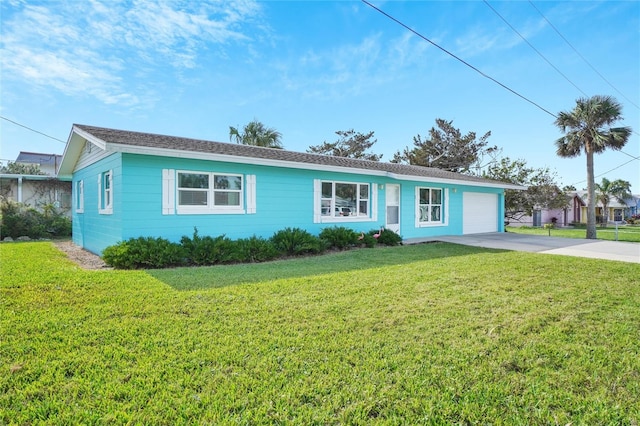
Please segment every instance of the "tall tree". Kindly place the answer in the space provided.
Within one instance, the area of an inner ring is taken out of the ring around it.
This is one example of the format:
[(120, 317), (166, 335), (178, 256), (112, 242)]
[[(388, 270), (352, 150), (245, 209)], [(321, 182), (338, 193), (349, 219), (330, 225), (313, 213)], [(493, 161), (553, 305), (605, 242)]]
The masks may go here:
[(282, 134), (272, 128), (269, 128), (259, 121), (255, 119), (243, 127), (242, 132), (239, 131), (237, 127), (230, 126), (229, 131), (230, 141), (235, 139), (235, 141), (239, 144), (258, 146), (272, 148), (282, 149), (283, 147), (281, 140)]
[(587, 224), (586, 239), (596, 239), (596, 222), (595, 207), (596, 203), (594, 167), (594, 154), (603, 152), (608, 148), (616, 150), (622, 149), (627, 142), (632, 131), (630, 127), (611, 127), (612, 124), (622, 119), (622, 106), (613, 97), (596, 95), (590, 98), (578, 98), (573, 110), (559, 112), (554, 124), (565, 134), (555, 142), (557, 155), (568, 158), (577, 157), (584, 151), (587, 165), (587, 190), (588, 194), (587, 207)]
[(439, 168), (445, 170), (463, 173), (473, 173), (475, 168), (480, 166), (479, 163), (485, 154), (498, 151), (497, 147), (487, 147), (490, 130), (478, 139), (475, 132), (469, 132), (464, 136), (459, 129), (453, 126), (453, 122), (438, 118), (435, 121), (437, 125), (429, 130), (429, 137), (423, 139), (419, 134), (413, 138), (414, 144), (413, 148), (406, 147), (403, 152), (396, 152), (391, 162)]
[(340, 137), (337, 141), (330, 143), (325, 141), (320, 145), (310, 146), (307, 152), (321, 154), (359, 159), (363, 159), (373, 161), (378, 161), (382, 158), (382, 154), (366, 153), (377, 141), (377, 139), (373, 139), (374, 131), (364, 134), (351, 129), (346, 131), (338, 131), (334, 132)]
[(600, 184), (596, 183), (595, 185), (596, 193), (596, 199), (603, 205), (603, 220), (605, 224), (608, 222), (608, 207), (612, 198), (624, 204), (627, 199), (631, 198), (631, 184), (627, 181), (619, 179), (611, 181), (603, 177)]
[(523, 216), (531, 216), (535, 208), (560, 209), (567, 207), (568, 203), (566, 192), (560, 189), (556, 181), (556, 175), (547, 168), (541, 168), (537, 169), (528, 167), (526, 161), (522, 159), (514, 160), (506, 157), (488, 166), (483, 173), (483, 177), (525, 186), (529, 189), (524, 191), (518, 190), (505, 190), (505, 220), (518, 220)]

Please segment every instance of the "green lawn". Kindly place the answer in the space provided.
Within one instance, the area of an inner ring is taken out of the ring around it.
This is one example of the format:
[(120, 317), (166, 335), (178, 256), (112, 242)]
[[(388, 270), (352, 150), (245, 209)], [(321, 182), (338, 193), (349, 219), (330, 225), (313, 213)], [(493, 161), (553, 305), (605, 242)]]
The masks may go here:
[(73, 264), (49, 242), (0, 244), (0, 424), (217, 424), (392, 424), (502, 424), (506, 425), (587, 424), (636, 425), (640, 420), (640, 265), (628, 263), (475, 248), (442, 243), (360, 250), (265, 264), (153, 271), (84, 271)]
[[(640, 226), (619, 226), (616, 232), (615, 226), (609, 226), (605, 228), (598, 227), (596, 232), (597, 234), (597, 239), (615, 241), (640, 242)], [(556, 228), (550, 230), (542, 228), (522, 227), (510, 227), (506, 227), (507, 232), (536, 235), (549, 235), (556, 237), (561, 237), (583, 239), (586, 237), (586, 229)]]

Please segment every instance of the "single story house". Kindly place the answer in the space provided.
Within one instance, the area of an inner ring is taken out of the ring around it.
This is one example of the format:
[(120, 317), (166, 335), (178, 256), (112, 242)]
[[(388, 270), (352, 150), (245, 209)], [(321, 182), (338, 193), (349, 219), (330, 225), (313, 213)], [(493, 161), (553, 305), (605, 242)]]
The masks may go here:
[(359, 232), (383, 227), (395, 231), (407, 240), (439, 236), (504, 231), (504, 189), (526, 189), (507, 183), (430, 168), (289, 151), (285, 150), (103, 128), (77, 124), (72, 127), (57, 176), (71, 178), (73, 186), (73, 243), (99, 255), (108, 246), (130, 238), (144, 236), (162, 237), (175, 241), (197, 229), (200, 235), (218, 236), (223, 234), (232, 239), (256, 236), (267, 238), (287, 227), (304, 229), (317, 236), (324, 227), (347, 226)]

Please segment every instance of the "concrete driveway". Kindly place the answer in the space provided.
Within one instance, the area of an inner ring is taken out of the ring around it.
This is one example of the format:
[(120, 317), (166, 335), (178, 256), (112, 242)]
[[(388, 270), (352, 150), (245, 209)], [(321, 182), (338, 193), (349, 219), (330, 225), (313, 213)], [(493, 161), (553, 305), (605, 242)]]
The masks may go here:
[(504, 233), (491, 233), (456, 236), (445, 236), (426, 239), (413, 239), (404, 242), (408, 244), (431, 241), (440, 241), (473, 246), (489, 248), (550, 254), (602, 259), (636, 263), (640, 263), (640, 243), (565, 238), (519, 234), (506, 232)]

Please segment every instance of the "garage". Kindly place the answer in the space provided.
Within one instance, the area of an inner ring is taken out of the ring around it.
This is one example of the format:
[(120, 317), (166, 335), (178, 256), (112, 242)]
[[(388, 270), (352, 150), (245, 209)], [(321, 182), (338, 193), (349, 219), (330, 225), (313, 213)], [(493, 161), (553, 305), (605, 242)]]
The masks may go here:
[(469, 192), (463, 192), (463, 234), (471, 234), (491, 232), (498, 232), (498, 198), (497, 194), (493, 194)]

